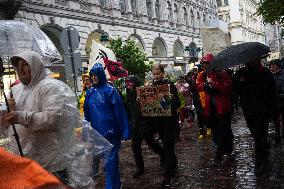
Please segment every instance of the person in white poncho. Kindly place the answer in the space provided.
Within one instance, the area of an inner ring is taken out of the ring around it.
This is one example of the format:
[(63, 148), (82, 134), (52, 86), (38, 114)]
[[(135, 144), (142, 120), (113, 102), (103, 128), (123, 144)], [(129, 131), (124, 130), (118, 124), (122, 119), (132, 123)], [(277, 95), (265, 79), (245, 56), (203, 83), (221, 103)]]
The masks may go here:
[(6, 115), (5, 120), (10, 124), (21, 124), (17, 128), (24, 155), (25, 156), (35, 160), (46, 169), (62, 179), (65, 182), (67, 178), (66, 174), (67, 164), (65, 155), (70, 150), (73, 144), (73, 128), (78, 126), (80, 122), (79, 116), (79, 112), (76, 105), (76, 97), (73, 91), (64, 83), (58, 80), (52, 79), (48, 75), (41, 57), (38, 53), (31, 51), (27, 51), (12, 57), (11, 62), (17, 73), (21, 82), (12, 88), (14, 98), (10, 98), (8, 102), (12, 111)]

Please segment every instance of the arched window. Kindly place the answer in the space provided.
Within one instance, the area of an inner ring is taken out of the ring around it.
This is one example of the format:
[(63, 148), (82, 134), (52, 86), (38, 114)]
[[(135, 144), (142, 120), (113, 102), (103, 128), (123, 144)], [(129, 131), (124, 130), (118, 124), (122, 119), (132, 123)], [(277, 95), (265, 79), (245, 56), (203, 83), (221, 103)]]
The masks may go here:
[(147, 14), (149, 19), (153, 18), (152, 17), (152, 4), (151, 0), (147, 0), (146, 2), (147, 10)]
[(206, 15), (204, 13), (203, 15), (203, 27), (206, 27), (207, 25)]
[(185, 27), (186, 26), (189, 24), (188, 21), (188, 15), (187, 11), (185, 7), (183, 7), (184, 19), (183, 24), (184, 22)]
[(155, 9), (157, 20), (160, 20), (160, 6), (161, 6), (159, 2), (159, 0), (156, 0), (155, 7)]
[(229, 5), (228, 0), (224, 0), (224, 3), (227, 7)]
[(199, 28), (200, 26), (200, 22), (201, 20), (199, 12), (197, 12), (197, 16), (196, 27)]
[(182, 43), (178, 40), (176, 40), (173, 46), (173, 53), (175, 57), (183, 57), (184, 56), (184, 52), (183, 48), (184, 50)]
[(126, 12), (126, 7), (125, 0), (121, 0), (119, 1), (120, 9), (120, 10), (122, 14)]
[(191, 9), (190, 13), (191, 15), (191, 26), (194, 27), (195, 27), (195, 22), (194, 13)]
[(172, 21), (173, 16), (172, 13), (172, 7), (170, 2), (169, 1), (167, 2), (168, 8), (168, 19), (171, 23)]
[(173, 22), (176, 23), (177, 23), (178, 17), (178, 9), (177, 4), (174, 4), (174, 15)]
[(153, 43), (152, 50), (152, 55), (155, 57), (166, 57), (167, 55), (167, 51), (164, 41), (160, 38), (156, 38)]

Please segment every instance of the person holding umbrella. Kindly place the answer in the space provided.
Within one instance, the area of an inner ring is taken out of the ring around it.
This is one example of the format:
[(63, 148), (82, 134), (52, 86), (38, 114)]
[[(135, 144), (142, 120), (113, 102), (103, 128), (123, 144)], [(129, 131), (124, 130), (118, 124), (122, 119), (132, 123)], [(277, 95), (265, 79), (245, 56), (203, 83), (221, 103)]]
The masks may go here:
[(235, 93), (240, 97), (240, 104), (248, 127), (254, 140), (255, 144), (255, 174), (258, 175), (262, 173), (265, 169), (268, 162), (269, 156), (269, 145), (267, 141), (268, 130), (269, 120), (272, 113), (273, 107), (273, 101), (276, 95), (275, 90), (276, 89), (274, 80), (270, 70), (262, 66), (260, 57), (254, 59), (245, 64), (245, 67), (238, 70), (235, 74), (233, 78), (233, 89)]

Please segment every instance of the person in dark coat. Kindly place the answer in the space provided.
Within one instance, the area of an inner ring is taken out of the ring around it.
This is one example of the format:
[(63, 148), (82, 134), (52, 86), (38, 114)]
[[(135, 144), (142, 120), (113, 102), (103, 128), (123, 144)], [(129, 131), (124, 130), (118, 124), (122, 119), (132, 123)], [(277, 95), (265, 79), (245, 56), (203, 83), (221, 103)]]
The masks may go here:
[(133, 176), (135, 179), (143, 174), (144, 174), (144, 162), (143, 158), (141, 145), (143, 140), (144, 139), (148, 146), (156, 153), (160, 156), (161, 163), (163, 160), (163, 149), (161, 145), (154, 139), (155, 134), (155, 130), (149, 126), (152, 121), (150, 117), (143, 117), (141, 114), (139, 102), (136, 100), (137, 96), (136, 87), (140, 87), (140, 83), (137, 77), (133, 75), (131, 75), (126, 78), (126, 99), (125, 104), (128, 115), (129, 123), (132, 128), (132, 149), (134, 156), (136, 167), (137, 169)]
[(177, 108), (179, 108), (181, 104), (180, 103), (177, 91), (177, 89), (174, 84), (167, 79), (164, 78), (165, 73), (164, 68), (162, 64), (156, 64), (152, 66), (152, 71), (154, 79), (151, 85), (154, 86), (168, 84), (170, 85), (170, 92), (172, 96), (171, 99), (171, 116), (164, 116), (154, 117), (153, 126), (157, 128), (163, 143), (164, 165), (165, 171), (163, 175), (163, 180), (161, 184), (162, 187), (170, 187), (174, 178), (176, 175), (176, 171), (178, 166), (178, 162), (175, 153), (175, 142), (176, 130)]
[(255, 142), (255, 172), (257, 175), (263, 173), (267, 164), (269, 156), (269, 145), (267, 141), (269, 119), (272, 113), (273, 107), (273, 100), (275, 97), (275, 83), (272, 75), (269, 69), (266, 68), (261, 65), (261, 60), (259, 59), (248, 63), (242, 68), (238, 70), (235, 74), (233, 78), (233, 89), (235, 93), (240, 96), (240, 104), (248, 127)]
[(281, 136), (280, 132), (281, 124), (281, 117), (282, 119), (282, 126), (284, 126), (284, 74), (281, 66), (281, 62), (279, 59), (275, 59), (270, 62), (269, 67), (273, 75), (275, 81), (276, 87), (276, 94), (277, 96), (275, 100), (276, 103), (275, 110), (272, 117), (275, 131), (275, 144), (279, 144), (281, 141)]

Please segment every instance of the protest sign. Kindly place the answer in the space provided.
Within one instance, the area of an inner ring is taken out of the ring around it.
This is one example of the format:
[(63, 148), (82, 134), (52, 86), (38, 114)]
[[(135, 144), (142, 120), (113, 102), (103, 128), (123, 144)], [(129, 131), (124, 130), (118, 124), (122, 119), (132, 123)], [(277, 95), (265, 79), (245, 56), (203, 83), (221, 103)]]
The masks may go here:
[(139, 100), (142, 116), (149, 116), (153, 117), (158, 116), (171, 116), (171, 100), (170, 87), (167, 83), (166, 85), (151, 86), (139, 87), (135, 90), (137, 90), (137, 97)]

